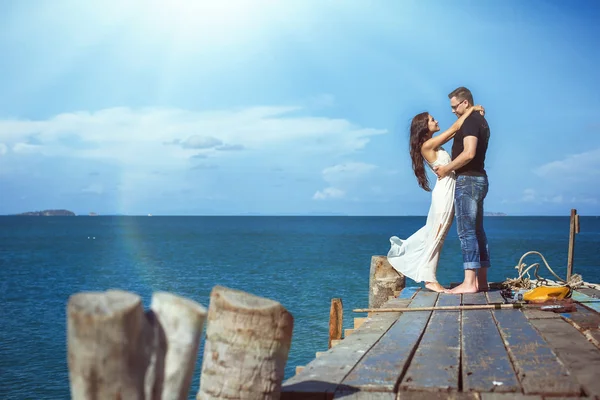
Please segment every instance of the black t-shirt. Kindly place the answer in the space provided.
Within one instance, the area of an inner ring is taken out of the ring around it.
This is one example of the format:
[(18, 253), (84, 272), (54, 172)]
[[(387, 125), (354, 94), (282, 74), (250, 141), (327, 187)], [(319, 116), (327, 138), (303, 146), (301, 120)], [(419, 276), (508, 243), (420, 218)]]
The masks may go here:
[(486, 176), (486, 172), (484, 166), (485, 159), (490, 133), (489, 125), (484, 117), (479, 112), (475, 111), (466, 119), (461, 128), (455, 135), (452, 147), (452, 160), (457, 157), (464, 151), (464, 138), (468, 136), (474, 136), (478, 138), (475, 157), (468, 163), (455, 171), (456, 175), (467, 175)]

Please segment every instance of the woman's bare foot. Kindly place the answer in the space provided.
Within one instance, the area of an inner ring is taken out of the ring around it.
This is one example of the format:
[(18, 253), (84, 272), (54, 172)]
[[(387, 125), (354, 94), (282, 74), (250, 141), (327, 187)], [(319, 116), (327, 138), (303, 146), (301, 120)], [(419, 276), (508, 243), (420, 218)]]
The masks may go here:
[(450, 290), (450, 293), (457, 294), (470, 293), (474, 293), (478, 292), (478, 288), (476, 284), (468, 284), (464, 282), (459, 285), (455, 287)]
[(425, 285), (426, 288), (433, 291), (442, 293), (447, 292), (447, 290), (437, 282), (426, 282)]

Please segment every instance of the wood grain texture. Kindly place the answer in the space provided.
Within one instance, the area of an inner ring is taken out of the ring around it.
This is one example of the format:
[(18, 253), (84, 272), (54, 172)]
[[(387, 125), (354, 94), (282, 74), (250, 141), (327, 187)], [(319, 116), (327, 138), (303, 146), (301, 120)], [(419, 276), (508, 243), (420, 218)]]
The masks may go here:
[[(521, 388), (500, 335), (490, 311), (486, 310), (463, 310), (461, 323), (462, 331), (461, 349), (462, 353), (462, 379), (463, 391), (490, 392), (520, 392)], [(487, 298), (484, 293), (463, 294), (463, 304), (487, 304)], [(501, 310), (507, 312), (513, 310)]]
[[(407, 371), (400, 385), (400, 389), (451, 390), (457, 391), (459, 387), (460, 343), (460, 311), (434, 311)], [(436, 306), (452, 306), (459, 305), (461, 301), (460, 296), (449, 294), (440, 294), (437, 301)]]
[[(524, 394), (578, 395), (581, 391), (581, 387), (560, 362), (551, 348), (533, 327), (530, 322), (520, 310), (498, 310), (493, 312), (503, 339), (511, 357), (511, 359), (520, 379)], [(559, 318), (558, 321), (564, 324), (570, 326)], [(531, 320), (532, 322), (542, 320)], [(553, 319), (544, 319), (550, 321)]]
[(279, 399), (282, 381), (291, 343), (293, 324), (293, 317), (282, 305), (275, 301), (252, 295), (248, 293), (219, 286), (215, 286), (211, 292), (200, 386), (196, 399), (246, 399), (250, 398)]
[(69, 299), (67, 307), (67, 349), (71, 398), (75, 400), (102, 399), (144, 399), (144, 379), (149, 360), (148, 340), (146, 336), (146, 319), (140, 297), (132, 293), (116, 290), (111, 290), (104, 292), (83, 292), (72, 295)]
[(378, 308), (387, 301), (390, 296), (394, 296), (394, 293), (401, 290), (405, 287), (405, 277), (394, 269), (388, 261), (386, 256), (377, 256), (372, 256), (370, 268), (369, 289), (369, 308)]
[(165, 292), (153, 292), (150, 309), (155, 323), (151, 324), (153, 328), (153, 344), (151, 348), (150, 364), (146, 373), (146, 400), (187, 400), (198, 354), (199, 343), (207, 313), (206, 308), (191, 300)]
[(564, 320), (561, 319), (557, 320), (535, 320), (531, 322), (537, 329), (552, 348), (566, 367), (572, 377), (574, 377), (588, 396), (600, 396), (600, 351), (592, 344), (572, 326)]
[[(346, 385), (364, 390), (381, 391), (392, 391), (401, 377), (411, 359), (413, 352), (423, 333), (432, 311), (403, 313), (394, 324), (347, 376), (342, 383)], [(415, 307), (432, 306), (437, 301), (438, 293), (419, 291), (408, 307)]]
[(332, 348), (332, 340), (338, 340), (342, 339), (343, 321), (343, 304), (341, 298), (332, 298), (330, 307), (329, 326), (329, 333), (328, 348)]
[[(399, 317), (400, 313), (385, 313), (371, 313), (354, 333), (321, 356), (307, 364), (302, 372), (284, 382), (282, 390), (282, 399), (326, 398), (331, 399), (338, 388), (340, 392), (355, 391), (357, 390), (341, 384), (343, 380), (356, 364), (389, 329)], [(412, 300), (404, 298), (396, 298), (385, 303), (381, 308), (405, 306)]]

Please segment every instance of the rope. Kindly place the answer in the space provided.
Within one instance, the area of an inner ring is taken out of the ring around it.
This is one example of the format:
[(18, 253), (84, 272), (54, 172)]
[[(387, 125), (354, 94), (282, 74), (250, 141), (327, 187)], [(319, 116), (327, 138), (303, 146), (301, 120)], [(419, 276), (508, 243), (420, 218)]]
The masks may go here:
[[(540, 286), (568, 286), (573, 289), (586, 285), (580, 274), (572, 274), (571, 278), (567, 281), (558, 276), (551, 268), (543, 255), (536, 251), (529, 251), (522, 256), (517, 266), (514, 267), (518, 270), (518, 278), (507, 278), (503, 284), (503, 286), (515, 289), (531, 289)], [(525, 257), (532, 254), (536, 254), (541, 257), (545, 265), (550, 272), (558, 281), (554, 281), (544, 278), (539, 275), (539, 271), (540, 263), (535, 263), (528, 266), (522, 261)], [(532, 280), (529, 272), (532, 268), (536, 268), (533, 272), (536, 279)]]

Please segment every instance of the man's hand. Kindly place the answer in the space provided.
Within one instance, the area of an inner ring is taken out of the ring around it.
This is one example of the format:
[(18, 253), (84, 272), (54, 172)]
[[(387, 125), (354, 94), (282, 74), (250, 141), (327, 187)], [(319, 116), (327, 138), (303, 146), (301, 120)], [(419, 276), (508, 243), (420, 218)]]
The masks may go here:
[(448, 165), (444, 165), (446, 166), (436, 166), (434, 167), (434, 171), (438, 177), (438, 179), (441, 179), (447, 176), (452, 172), (448, 167)]

